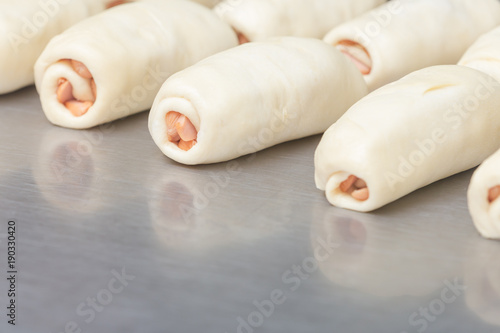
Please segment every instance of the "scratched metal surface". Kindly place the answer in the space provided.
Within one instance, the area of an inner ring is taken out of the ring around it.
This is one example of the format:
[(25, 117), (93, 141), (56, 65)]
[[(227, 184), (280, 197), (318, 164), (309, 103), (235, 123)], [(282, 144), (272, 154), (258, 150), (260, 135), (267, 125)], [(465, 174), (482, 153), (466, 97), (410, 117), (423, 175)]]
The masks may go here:
[[(364, 332), (498, 332), (500, 325), (500, 288), (499, 267), (500, 243), (484, 240), (476, 232), (467, 211), (465, 195), (471, 172), (465, 172), (422, 189), (372, 214), (360, 214), (331, 207), (313, 183), (313, 152), (319, 140), (318, 136), (284, 144), (232, 162), (206, 166), (186, 167), (168, 160), (154, 145), (147, 130), (147, 113), (132, 116), (107, 126), (86, 131), (69, 130), (53, 126), (44, 117), (34, 88), (30, 87), (0, 98), (0, 215), (1, 277), (6, 275), (5, 234), (7, 220), (16, 220), (18, 245), (17, 324), (15, 328), (7, 324), (6, 310), (1, 315), (0, 332), (142, 332)], [(6, 309), (8, 282), (2, 277), (0, 284), (0, 309)]]

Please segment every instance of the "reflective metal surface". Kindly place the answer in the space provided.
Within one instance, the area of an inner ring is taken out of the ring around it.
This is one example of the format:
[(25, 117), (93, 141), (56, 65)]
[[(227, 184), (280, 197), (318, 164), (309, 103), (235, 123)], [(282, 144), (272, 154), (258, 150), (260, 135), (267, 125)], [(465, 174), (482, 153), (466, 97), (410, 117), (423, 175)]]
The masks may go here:
[(371, 214), (355, 213), (330, 206), (321, 191), (316, 190), (313, 179), (313, 155), (319, 136), (288, 143), (227, 163), (192, 167), (180, 165), (164, 157), (149, 137), (146, 112), (92, 130), (76, 131), (52, 126), (43, 115), (35, 89), (31, 87), (0, 97), (0, 270), (7, 277), (6, 232), (9, 219), (17, 222), (17, 315), (15, 328), (7, 323), (7, 280), (2, 278), (0, 284), (1, 332), (215, 332), (408, 332), (497, 332), (500, 328), (500, 243), (482, 239), (475, 230), (467, 211), (465, 195), (471, 170), (427, 187)]

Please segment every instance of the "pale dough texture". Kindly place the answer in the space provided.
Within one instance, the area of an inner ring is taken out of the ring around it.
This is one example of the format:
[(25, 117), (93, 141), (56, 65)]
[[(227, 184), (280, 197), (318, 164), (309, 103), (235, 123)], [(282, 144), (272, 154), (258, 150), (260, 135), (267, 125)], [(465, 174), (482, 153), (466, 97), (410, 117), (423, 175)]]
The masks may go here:
[[(51, 40), (35, 65), (36, 86), (40, 95), (43, 109), (47, 117), (52, 123), (65, 127), (82, 129), (91, 127), (130, 115), (150, 108), (159, 89), (165, 80), (174, 73), (185, 68), (210, 55), (237, 45), (236, 34), (208, 8), (190, 1), (182, 0), (144, 0), (140, 2), (122, 5), (108, 10), (79, 23)], [(96, 101), (86, 114), (76, 118), (57, 100), (56, 91), (59, 78), (65, 78), (72, 83), (74, 96), (83, 100), (91, 93), (89, 81), (79, 76), (70, 65), (57, 62), (62, 59), (73, 59), (84, 63), (93, 75), (97, 88)]]
[(456, 64), (465, 51), (479, 36), (500, 24), (500, 2), (496, 0), (471, 1), (467, 0), (393, 0), (377, 8), (335, 28), (326, 35), (324, 40), (333, 45), (345, 40), (351, 41), (361, 44), (370, 54), (372, 61), (371, 72), (364, 76), (371, 91), (375, 89), (400, 78), (409, 73), (419, 69), (435, 65), (448, 64)]
[(282, 36), (291, 36), (321, 38), (333, 27), (348, 20), (385, 2), (385, 0), (226, 0), (217, 5), (214, 9), (222, 19), (244, 35), (251, 41), (262, 41), (269, 37)]
[(33, 67), (37, 59), (51, 38), (78, 22), (104, 10), (106, 1), (100, 0), (54, 0), (50, 1), (30, 0), (15, 1), (7, 0), (0, 0), (0, 94), (8, 93), (34, 83)]
[(474, 173), (471, 180), (468, 191), (468, 207), (474, 223), (478, 231), (483, 237), (493, 239), (500, 239), (500, 200), (496, 200), (490, 203), (488, 199), (488, 195), (489, 189), (500, 184), (500, 151), (497, 151), (480, 165)]
[(460, 60), (458, 64), (479, 70), (493, 77), (498, 81), (500, 81), (500, 27), (497, 27), (481, 36), (465, 53)]
[[(354, 105), (333, 125), (326, 131), (315, 153), (315, 177), (317, 188), (326, 191), (326, 197), (332, 205), (364, 212), (379, 208), (417, 189), (441, 179), (476, 166), (500, 147), (500, 114), (497, 109), (500, 104), (500, 83), (484, 73), (459, 65), (441, 65), (420, 70), (373, 92)], [(339, 189), (339, 185), (352, 174), (366, 181), (370, 193), (367, 201), (359, 201)]]
[[(362, 76), (352, 64), (335, 48), (319, 40), (293, 37), (285, 37), (266, 42), (248, 43), (210, 57), (185, 70), (174, 75), (165, 82), (156, 98), (149, 117), (149, 129), (154, 140), (166, 156), (185, 164), (201, 164), (225, 161), (284, 142), (323, 132), (353, 104), (367, 93), (367, 88)], [(176, 111), (188, 117), (198, 131), (197, 144), (188, 151), (183, 151), (167, 139), (165, 116), (170, 111)]]

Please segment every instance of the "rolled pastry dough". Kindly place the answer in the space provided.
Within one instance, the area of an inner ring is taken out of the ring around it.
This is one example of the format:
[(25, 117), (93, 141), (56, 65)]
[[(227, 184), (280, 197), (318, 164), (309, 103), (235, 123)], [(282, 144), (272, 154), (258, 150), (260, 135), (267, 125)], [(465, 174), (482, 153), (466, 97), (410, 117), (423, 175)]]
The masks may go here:
[[(166, 78), (172, 74), (212, 54), (237, 45), (235, 32), (206, 7), (186, 0), (144, 0), (140, 2), (122, 5), (90, 18), (72, 27), (51, 41), (38, 60), (35, 66), (36, 87), (40, 95), (43, 109), (47, 117), (52, 123), (65, 127), (82, 129), (115, 120), (150, 108), (156, 94)], [(90, 81), (77, 74), (69, 64), (61, 59), (71, 59), (79, 61), (86, 65), (93, 77), (96, 87), (95, 102), (86, 113), (80, 116), (75, 116), (58, 100), (57, 93), (59, 79), (64, 78), (72, 83), (74, 97), (78, 100), (88, 100), (92, 94)]]
[(393, 0), (373, 10), (335, 28), (326, 35), (324, 40), (334, 46), (344, 41), (356, 43), (366, 50), (371, 63), (371, 71), (364, 76), (371, 90), (398, 79), (411, 72), (423, 68), (435, 65), (448, 64), (456, 64), (468, 47), (482, 34), (500, 24), (500, 3), (496, 0), (473, 1), (467, 0)]
[(479, 70), (493, 77), (498, 81), (500, 81), (500, 26), (481, 36), (465, 53), (460, 60), (458, 64)]
[(484, 161), (474, 173), (471, 180), (468, 191), (468, 202), (469, 210), (476, 228), (483, 237), (493, 239), (500, 239), (500, 200), (489, 201), (489, 189), (500, 185), (500, 151), (498, 151)]
[[(320, 40), (292, 37), (284, 37), (264, 42), (245, 44), (210, 57), (185, 70), (170, 77), (162, 87), (155, 100), (149, 116), (149, 129), (155, 142), (165, 155), (183, 164), (201, 164), (225, 161), (287, 141), (323, 132), (353, 104), (367, 93), (367, 87), (361, 75), (351, 63), (334, 48)], [(198, 131), (197, 144), (186, 152), (167, 139), (166, 113), (175, 111), (186, 116)]]
[(24, 0), (20, 1), (0, 0), (0, 94), (8, 93), (34, 83), (33, 67), (37, 59), (51, 38), (79, 21), (104, 10), (108, 1), (100, 0)]
[[(466, 67), (454, 65), (440, 65), (420, 70), (373, 92), (354, 105), (333, 125), (326, 131), (315, 153), (315, 177), (317, 188), (326, 191), (326, 197), (332, 205), (364, 212), (376, 209), (428, 184), (476, 166), (500, 147), (500, 114), (497, 109), (500, 104), (500, 83), (484, 73)], [(340, 190), (340, 186), (351, 174), (366, 181), (370, 197), (364, 201), (357, 200), (345, 191)]]
[(321, 38), (333, 27), (352, 18), (385, 2), (385, 0), (226, 0), (218, 4), (214, 9), (222, 19), (228, 23), (237, 31), (241, 33), (251, 41), (261, 41), (269, 37), (282, 36), (291, 36)]

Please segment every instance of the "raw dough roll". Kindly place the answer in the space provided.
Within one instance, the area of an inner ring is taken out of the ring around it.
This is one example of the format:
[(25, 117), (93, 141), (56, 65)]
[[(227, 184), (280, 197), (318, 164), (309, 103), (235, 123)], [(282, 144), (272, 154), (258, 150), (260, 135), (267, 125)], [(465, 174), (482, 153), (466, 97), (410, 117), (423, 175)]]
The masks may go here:
[(52, 37), (62, 32), (79, 21), (104, 10), (107, 4), (111, 5), (113, 1), (101, 0), (24, 0), (20, 1), (0, 0), (0, 94), (11, 92), (34, 83), (33, 67), (38, 57)]
[(326, 131), (315, 152), (315, 177), (317, 188), (326, 191), (326, 197), (332, 205), (364, 212), (376, 209), (428, 184), (476, 166), (500, 147), (500, 83), (484, 73), (466, 67), (454, 65), (440, 65), (415, 72), (370, 94), (357, 103)]
[(468, 204), (470, 213), (477, 229), (483, 237), (494, 239), (500, 239), (500, 200), (497, 199), (500, 195), (500, 150), (499, 150), (483, 162), (479, 168), (474, 173), (471, 180), (468, 191)]
[(253, 41), (261, 41), (269, 37), (284, 36), (289, 36), (322, 38), (330, 29), (367, 11), (385, 2), (385, 0), (226, 0), (217, 5), (214, 9), (222, 19), (231, 25), (240, 35), (240, 42)]
[(496, 0), (471, 1), (467, 0), (393, 0), (351, 21), (336, 27), (325, 36), (324, 40), (328, 43), (335, 45), (357, 64), (363, 74), (371, 90), (398, 79), (411, 72), (423, 68), (435, 65), (448, 64), (456, 64), (468, 47), (482, 34), (500, 24), (500, 3)]
[(154, 103), (149, 116), (149, 129), (154, 140), (164, 154), (176, 161), (186, 164), (200, 164), (220, 162), (258, 151), (283, 142), (321, 133), (353, 104), (367, 93), (367, 87), (360, 74), (353, 65), (334, 48), (319, 40), (291, 37), (285, 37), (266, 42), (245, 44), (206, 59), (193, 66), (170, 77), (162, 87)]
[(52, 40), (42, 54), (35, 66), (36, 84), (46, 116), (52, 123), (65, 127), (81, 129), (91, 127), (133, 114), (150, 108), (156, 94), (166, 78), (172, 74), (212, 54), (237, 45), (237, 37), (231, 29), (206, 7), (186, 0), (144, 0), (140, 2), (122, 5), (90, 18), (74, 26)]
[(479, 70), (493, 77), (500, 82), (500, 27), (498, 27), (482, 36), (468, 49), (460, 60), (458, 64)]

